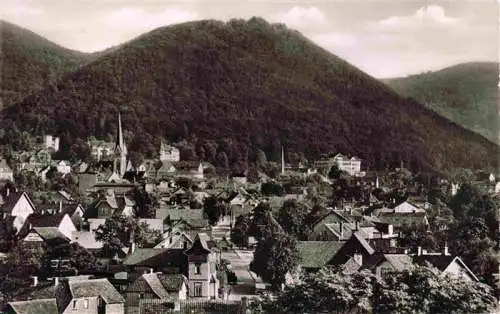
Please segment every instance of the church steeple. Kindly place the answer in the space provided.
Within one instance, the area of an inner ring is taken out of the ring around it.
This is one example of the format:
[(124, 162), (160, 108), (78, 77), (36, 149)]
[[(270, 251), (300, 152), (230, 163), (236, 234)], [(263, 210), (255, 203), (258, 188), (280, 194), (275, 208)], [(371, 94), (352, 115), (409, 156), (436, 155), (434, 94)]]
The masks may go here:
[(120, 173), (118, 173), (122, 176), (125, 174), (127, 165), (127, 150), (123, 137), (123, 133), (121, 119), (121, 115), (122, 114), (118, 113), (118, 123), (116, 139), (116, 143), (115, 150), (116, 158), (120, 160)]
[(281, 173), (284, 174), (285, 172), (285, 159), (284, 152), (284, 148), (282, 145), (281, 158)]

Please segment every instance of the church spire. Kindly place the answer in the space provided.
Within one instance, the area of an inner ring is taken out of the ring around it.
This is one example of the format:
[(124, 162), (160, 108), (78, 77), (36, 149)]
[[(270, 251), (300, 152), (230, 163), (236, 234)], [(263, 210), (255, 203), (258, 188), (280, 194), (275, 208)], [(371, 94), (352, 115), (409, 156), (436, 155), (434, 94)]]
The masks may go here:
[(127, 150), (123, 137), (123, 133), (121, 121), (121, 115), (122, 114), (118, 113), (118, 127), (117, 131), (116, 144), (115, 148), (116, 158), (119, 158), (120, 162), (120, 173), (118, 173), (122, 176), (125, 174), (127, 165)]
[(122, 128), (121, 119), (121, 115), (122, 114), (118, 113), (118, 122), (116, 142), (115, 144), (116, 144), (115, 148), (116, 152), (122, 152), (124, 149), (124, 145)]
[(285, 161), (284, 150), (284, 146), (282, 146), (281, 157), (281, 173), (284, 174), (285, 172)]

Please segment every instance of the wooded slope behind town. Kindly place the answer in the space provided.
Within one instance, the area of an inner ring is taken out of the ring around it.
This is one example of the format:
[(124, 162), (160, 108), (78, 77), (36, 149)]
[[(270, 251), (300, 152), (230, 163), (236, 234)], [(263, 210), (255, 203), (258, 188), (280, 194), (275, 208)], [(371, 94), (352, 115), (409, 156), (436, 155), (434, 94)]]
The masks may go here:
[(231, 161), (248, 161), (257, 149), (263, 149), (270, 159), (278, 160), (282, 144), (289, 151), (304, 152), (308, 158), (332, 151), (360, 156), (371, 168), (395, 167), (402, 161), (413, 169), (440, 170), (457, 166), (474, 167), (496, 166), (499, 147), (480, 136), (454, 124), (413, 100), (402, 98), (385, 85), (311, 42), (300, 34), (281, 25), (270, 24), (258, 17), (247, 20), (233, 20), (227, 23), (210, 20), (192, 22), (156, 29), (129, 42), (71, 73), (4, 111), (1, 127), (41, 134), (46, 133), (62, 136), (63, 149), (68, 150), (76, 139), (93, 135), (104, 137), (112, 135), (116, 128), (116, 116), (120, 110), (130, 150), (153, 154), (157, 151), (161, 136), (173, 141), (186, 139), (196, 146), (196, 158), (212, 162), (216, 154), (209, 154), (201, 148), (204, 141), (215, 141), (219, 144), (217, 150), (225, 152)]

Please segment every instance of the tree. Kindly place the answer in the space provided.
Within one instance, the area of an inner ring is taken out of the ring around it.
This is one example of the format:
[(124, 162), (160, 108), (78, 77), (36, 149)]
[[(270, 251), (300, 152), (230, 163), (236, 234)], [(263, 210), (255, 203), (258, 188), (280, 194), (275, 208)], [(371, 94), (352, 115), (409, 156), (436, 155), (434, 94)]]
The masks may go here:
[(138, 247), (149, 248), (155, 246), (163, 240), (163, 235), (161, 231), (157, 230), (152, 230), (147, 223), (143, 222), (138, 224), (134, 234), (134, 240)]
[(139, 247), (151, 247), (159, 243), (162, 239), (161, 231), (153, 230), (145, 223), (140, 223), (134, 218), (121, 215), (119, 216), (106, 219), (105, 223), (97, 228), (95, 237), (97, 241), (102, 241), (110, 251), (111, 255), (113, 255), (124, 247), (128, 247), (132, 240)]
[(7, 217), (3, 218), (0, 218), (0, 252), (12, 252), (15, 246), (16, 234), (16, 230), (14, 226), (13, 225), (13, 221)]
[(156, 213), (155, 210), (156, 201), (152, 195), (147, 192), (144, 188), (135, 188), (132, 193), (132, 197), (135, 203), (134, 208), (135, 216), (141, 218), (155, 218)]
[(266, 182), (261, 184), (261, 193), (267, 196), (275, 195), (276, 196), (280, 196), (284, 194), (284, 190), (283, 186), (278, 183), (272, 182)]
[(496, 301), (491, 288), (486, 285), (472, 281), (467, 281), (458, 277), (440, 276), (433, 270), (426, 267), (417, 267), (397, 273), (390, 273), (381, 280), (367, 270), (350, 274), (343, 273), (330, 268), (323, 269), (316, 273), (304, 274), (299, 283), (288, 287), (283, 291), (278, 293), (275, 299), (266, 298), (263, 302), (258, 302), (258, 312), (265, 313), (344, 313), (409, 314), (440, 313), (444, 314), (461, 313), (489, 313), (495, 305)]
[(227, 154), (224, 152), (222, 151), (218, 153), (216, 157), (216, 166), (217, 168), (228, 169), (229, 167), (229, 160)]
[(239, 215), (236, 219), (235, 223), (231, 231), (231, 242), (232, 242), (239, 246), (244, 247), (248, 245), (248, 240), (249, 232), (252, 221), (249, 214)]
[(267, 162), (267, 157), (264, 151), (260, 149), (257, 152), (257, 165), (260, 169), (264, 169), (267, 165), (268, 161)]
[(273, 237), (267, 237), (259, 241), (252, 261), (250, 264), (250, 269), (262, 278), (266, 282), (270, 283), (273, 289), (278, 290), (285, 281), (285, 276), (296, 269), (300, 260), (300, 256), (296, 248), (296, 240), (292, 237), (283, 233), (273, 234)]
[(368, 313), (371, 309), (371, 299), (373, 295), (373, 288), (378, 281), (376, 277), (368, 271), (365, 271), (349, 275), (338, 272), (330, 268), (325, 268), (316, 273), (304, 274), (301, 281), (296, 285), (286, 287), (284, 291), (279, 293), (275, 300), (268, 299), (261, 303), (261, 312), (268, 313), (302, 313), (306, 314), (321, 313), (353, 313), (355, 309), (361, 310), (357, 313)]
[(306, 219), (309, 213), (309, 209), (303, 204), (296, 201), (292, 199), (284, 202), (278, 213), (278, 221), (285, 231), (290, 234), (300, 239), (304, 238), (307, 235), (308, 227), (306, 223)]
[(226, 206), (221, 202), (220, 202), (216, 196), (210, 196), (204, 200), (203, 208), (203, 212), (206, 217), (208, 218), (209, 222), (211, 225), (215, 225), (219, 220), (226, 212)]
[(137, 229), (137, 224), (136, 220), (131, 217), (121, 215), (121, 216), (114, 217), (106, 219), (104, 224), (99, 226), (95, 231), (95, 237), (97, 241), (103, 242), (110, 251), (110, 254), (113, 255), (120, 251), (123, 247), (128, 247), (129, 244), (134, 231)]

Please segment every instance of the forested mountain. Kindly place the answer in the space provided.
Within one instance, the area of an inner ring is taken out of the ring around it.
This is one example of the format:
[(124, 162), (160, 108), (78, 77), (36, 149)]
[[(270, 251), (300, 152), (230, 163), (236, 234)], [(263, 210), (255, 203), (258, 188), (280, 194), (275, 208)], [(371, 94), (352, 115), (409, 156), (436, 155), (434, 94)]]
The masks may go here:
[(5, 21), (0, 20), (0, 63), (1, 67), (0, 76), (0, 107), (9, 105), (17, 101), (19, 101), (31, 91), (40, 89), (48, 82), (58, 79), (62, 74), (76, 69), (90, 58), (89, 55), (79, 52), (66, 49), (28, 30)]
[(406, 97), (412, 97), (432, 110), (464, 127), (476, 132), (497, 143), (500, 143), (499, 124), (499, 92), (498, 88), (499, 72), (499, 64), (494, 62), (475, 62), (456, 65), (439, 71), (420, 74), (402, 78), (388, 79), (383, 81), (397, 92)]
[(281, 146), (285, 145), (287, 151), (304, 152), (307, 158), (330, 151), (354, 154), (364, 159), (365, 165), (379, 168), (399, 165), (401, 161), (413, 169), (442, 169), (457, 166), (478, 167), (495, 166), (500, 149), (482, 137), (460, 127), (410, 99), (404, 99), (382, 83), (314, 44), (297, 32), (278, 24), (270, 24), (258, 17), (247, 20), (233, 20), (227, 23), (210, 20), (191, 22), (157, 29), (131, 41), (77, 70), (67, 74), (57, 82), (5, 110), (1, 124), (7, 131), (2, 141), (8, 145), (10, 132), (27, 131), (39, 134), (48, 132), (62, 136), (63, 148), (68, 150), (77, 139), (95, 135), (103, 138), (115, 132), (117, 112), (121, 112), (124, 129), (128, 132), (129, 150), (152, 154), (159, 148), (160, 136), (175, 141), (185, 139), (193, 146), (194, 158), (214, 162), (222, 152), (230, 163), (251, 159), (257, 149), (264, 149), (269, 159), (278, 160)]

